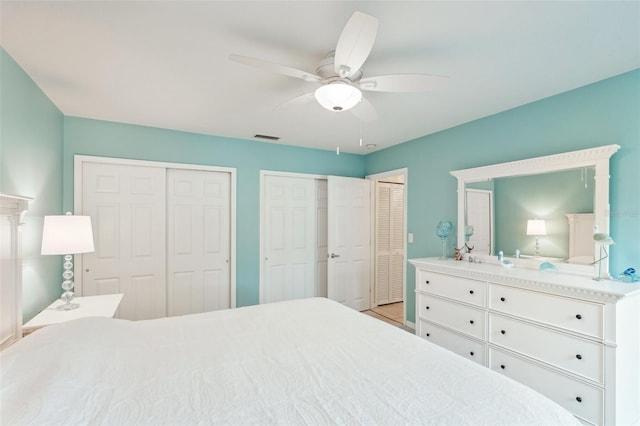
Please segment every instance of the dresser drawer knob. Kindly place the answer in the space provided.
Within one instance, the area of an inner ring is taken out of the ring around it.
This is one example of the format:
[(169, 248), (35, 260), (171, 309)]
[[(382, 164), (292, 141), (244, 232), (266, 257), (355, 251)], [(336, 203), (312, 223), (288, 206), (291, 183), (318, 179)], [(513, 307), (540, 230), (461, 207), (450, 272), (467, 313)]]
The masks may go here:
[(426, 337), (430, 337), (430, 333), (426, 333)]
[(582, 359), (582, 355), (581, 354), (577, 354), (576, 357), (579, 361), (580, 360)]
[(501, 332), (500, 330), (501, 334), (505, 335), (506, 334), (506, 330), (501, 330)]
[(576, 401), (580, 403), (582, 402), (582, 399), (579, 395), (577, 398), (576, 396)]
[(504, 370), (505, 368), (506, 370), (506, 365), (502, 364), (501, 363), (500, 368)]
[(501, 297), (500, 299), (503, 303), (504, 301), (505, 303), (506, 299), (505, 297)]
[(429, 280), (425, 280), (425, 284), (430, 284), (430, 281)]
[(475, 293), (473, 292), (475, 291), (471, 290), (470, 289), (469, 294), (473, 295)]
[(425, 309), (428, 310), (431, 308), (428, 306), (426, 306)]
[(474, 356), (474, 352), (472, 350), (470, 353), (470, 356)]
[(469, 320), (470, 324), (474, 325), (472, 324), (474, 324), (474, 320), (470, 320), (470, 322)]
[(582, 315), (581, 314), (577, 314), (576, 317), (576, 319), (580, 320), (582, 319)]

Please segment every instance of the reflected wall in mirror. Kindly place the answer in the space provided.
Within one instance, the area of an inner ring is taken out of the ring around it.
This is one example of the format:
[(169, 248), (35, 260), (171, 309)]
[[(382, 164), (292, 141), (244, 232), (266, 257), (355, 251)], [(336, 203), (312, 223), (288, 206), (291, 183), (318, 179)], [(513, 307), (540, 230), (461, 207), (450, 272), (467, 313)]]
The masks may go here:
[[(530, 266), (535, 267), (545, 259), (567, 265), (563, 271), (585, 275), (592, 275), (594, 271), (593, 261), (596, 248), (592, 238), (594, 224), (609, 233), (609, 159), (619, 148), (618, 144), (601, 147), (451, 172), (458, 180), (458, 225), (458, 241), (465, 241), (464, 227), (471, 225), (474, 229), (473, 235), (468, 238), (468, 244), (474, 248), (473, 253), (494, 255), (501, 250), (505, 256), (515, 256), (517, 250), (521, 255), (535, 259)], [(527, 220), (540, 219), (545, 221), (546, 235), (527, 235)], [(535, 257), (536, 239), (539, 238), (539, 257)], [(606, 259), (601, 266), (603, 271), (609, 271)]]
[[(467, 225), (474, 226), (474, 235), (469, 238), (469, 244), (476, 248), (475, 253), (496, 254), (498, 250), (509, 256), (515, 256), (517, 250), (524, 256), (535, 256), (535, 237), (527, 234), (527, 222), (533, 219), (545, 220), (546, 234), (537, 237), (539, 241), (539, 255), (548, 258), (570, 260), (570, 225), (567, 214), (582, 214), (593, 213), (594, 203), (594, 166), (582, 168), (534, 175), (506, 177), (466, 184), (465, 216)], [(587, 233), (586, 237), (591, 238), (592, 230), (582, 226), (579, 231)], [(585, 239), (573, 239), (574, 244)], [(573, 247), (576, 251), (581, 252), (581, 248)], [(493, 209), (495, 214), (490, 214)]]

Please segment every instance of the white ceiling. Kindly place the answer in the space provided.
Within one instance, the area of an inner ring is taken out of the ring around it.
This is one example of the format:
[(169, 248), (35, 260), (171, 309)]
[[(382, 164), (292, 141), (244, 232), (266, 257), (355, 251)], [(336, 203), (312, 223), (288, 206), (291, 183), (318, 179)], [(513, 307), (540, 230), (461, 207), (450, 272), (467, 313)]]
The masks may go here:
[(381, 149), (639, 68), (640, 64), (640, 2), (588, 1), (207, 1), (184, 2), (132, 1), (4, 1), (0, 3), (1, 24), (0, 43), (65, 115), (84, 117), (244, 139), (260, 134), (281, 136), (279, 143), (325, 149), (340, 147), (343, 152), (366, 153), (367, 149), (359, 146), (361, 123), (351, 112), (329, 112), (313, 102), (299, 107), (278, 108), (284, 101), (315, 89), (316, 85), (232, 62), (228, 58), (231, 53), (263, 59), (311, 72), (328, 52), (334, 49), (343, 26), (356, 9), (379, 18), (377, 40), (363, 68), (364, 77), (392, 73), (424, 73), (450, 76), (449, 90), (429, 93), (385, 93), (363, 92), (380, 116), (377, 121), (362, 124), (363, 140)]

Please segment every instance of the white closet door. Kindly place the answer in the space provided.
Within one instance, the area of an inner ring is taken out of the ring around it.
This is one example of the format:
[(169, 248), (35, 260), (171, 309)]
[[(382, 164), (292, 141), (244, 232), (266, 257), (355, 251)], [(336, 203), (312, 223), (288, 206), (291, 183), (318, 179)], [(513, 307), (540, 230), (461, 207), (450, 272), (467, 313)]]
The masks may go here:
[(404, 260), (405, 256), (404, 250), (405, 246), (404, 237), (405, 233), (404, 226), (404, 193), (405, 187), (401, 184), (391, 184), (390, 193), (390, 277), (389, 286), (390, 284), (390, 302), (393, 303), (403, 301), (403, 288), (405, 268)]
[(328, 262), (328, 297), (359, 311), (370, 309), (371, 266), (371, 181), (362, 179), (328, 176), (328, 247), (330, 255)]
[(264, 229), (263, 264), (263, 281), (261, 303), (315, 296), (316, 230), (316, 200), (314, 179), (283, 176), (274, 176), (266, 175), (263, 181), (263, 225)]
[(394, 183), (376, 182), (376, 301), (377, 305), (399, 302), (403, 300), (404, 257), (404, 185)]
[(376, 304), (380, 305), (388, 303), (400, 302), (404, 299), (402, 289), (404, 274), (404, 185), (395, 183), (381, 182), (376, 182), (376, 188), (377, 194), (376, 203)]
[(376, 292), (376, 305), (388, 304), (391, 300), (390, 289), (391, 236), (390, 223), (390, 218), (391, 214), (390, 209), (390, 187), (388, 183), (376, 182), (376, 270), (375, 284)]
[(230, 173), (221, 172), (168, 169), (167, 174), (167, 271), (168, 315), (181, 315), (230, 308)]
[(166, 237), (165, 228), (166, 188), (164, 168), (96, 163), (83, 163), (82, 196), (82, 213), (92, 217), (96, 252), (83, 255), (83, 296), (117, 293), (124, 293), (118, 314), (119, 318), (136, 320), (162, 317), (166, 316)]
[(472, 253), (475, 255), (480, 254), (492, 254), (493, 244), (493, 208), (492, 191), (486, 190), (466, 189), (466, 207), (467, 225), (473, 226), (474, 230), (473, 234), (467, 243), (469, 247), (473, 247)]

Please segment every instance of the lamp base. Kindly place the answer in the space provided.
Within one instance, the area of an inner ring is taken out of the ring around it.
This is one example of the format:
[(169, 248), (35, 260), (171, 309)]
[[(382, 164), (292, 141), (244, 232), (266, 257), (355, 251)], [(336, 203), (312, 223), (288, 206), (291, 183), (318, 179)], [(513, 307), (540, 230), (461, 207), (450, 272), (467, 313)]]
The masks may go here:
[(66, 311), (73, 310), (79, 308), (80, 305), (76, 303), (65, 303), (67, 304), (60, 305), (56, 307), (56, 310), (62, 311)]

